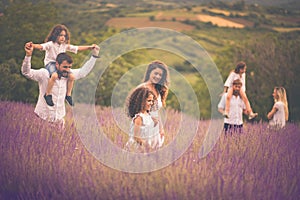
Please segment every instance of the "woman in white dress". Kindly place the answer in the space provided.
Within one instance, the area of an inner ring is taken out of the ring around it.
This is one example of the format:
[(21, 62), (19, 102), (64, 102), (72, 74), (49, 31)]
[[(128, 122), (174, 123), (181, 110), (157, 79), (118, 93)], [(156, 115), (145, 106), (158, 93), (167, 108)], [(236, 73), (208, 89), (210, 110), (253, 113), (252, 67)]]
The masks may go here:
[(281, 87), (275, 87), (272, 95), (274, 99), (274, 104), (272, 110), (268, 113), (267, 118), (269, 119), (269, 123), (270, 127), (275, 128), (283, 128), (286, 124), (287, 119), (288, 121), (288, 114), (289, 116), (287, 97), (285, 88)]
[(159, 131), (159, 127), (158, 123), (149, 113), (155, 99), (155, 95), (152, 91), (145, 87), (139, 87), (134, 90), (127, 98), (127, 112), (128, 116), (132, 118), (131, 124), (130, 125), (129, 140), (125, 146), (130, 149), (133, 146), (136, 151), (139, 147), (154, 148), (157, 146), (155, 138)]
[(150, 111), (150, 115), (159, 123), (159, 132), (156, 136), (155, 139), (157, 146), (157, 147), (161, 147), (163, 145), (164, 139), (164, 132), (163, 123), (160, 116), (159, 111), (162, 108), (166, 106), (166, 101), (168, 93), (169, 77), (169, 73), (168, 66), (164, 63), (158, 60), (151, 62), (148, 66), (144, 76), (143, 83), (138, 86), (139, 87), (145, 87), (149, 89), (154, 93), (156, 98), (155, 99), (154, 104), (151, 109)]

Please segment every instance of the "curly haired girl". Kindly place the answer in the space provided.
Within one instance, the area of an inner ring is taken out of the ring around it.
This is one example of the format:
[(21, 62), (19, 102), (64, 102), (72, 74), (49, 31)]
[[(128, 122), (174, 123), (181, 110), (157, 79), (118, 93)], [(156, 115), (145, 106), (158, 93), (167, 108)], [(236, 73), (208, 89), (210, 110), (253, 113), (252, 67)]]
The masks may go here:
[(130, 127), (130, 132), (129, 134), (130, 138), (126, 145), (127, 146), (131, 146), (129, 145), (136, 144), (142, 146), (146, 146), (152, 148), (157, 147), (158, 143), (157, 139), (156, 139), (159, 134), (159, 128), (158, 121), (149, 114), (152, 106), (155, 99), (155, 94), (149, 89), (145, 87), (139, 87), (134, 90), (127, 98), (127, 111), (128, 116), (132, 119)]

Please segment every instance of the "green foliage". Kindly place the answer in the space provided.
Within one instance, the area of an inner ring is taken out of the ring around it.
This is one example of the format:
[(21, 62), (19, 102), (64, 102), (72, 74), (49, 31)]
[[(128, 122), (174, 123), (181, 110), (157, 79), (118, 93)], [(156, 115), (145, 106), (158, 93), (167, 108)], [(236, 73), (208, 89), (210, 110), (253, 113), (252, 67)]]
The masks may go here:
[(155, 16), (150, 16), (149, 19), (151, 21), (155, 21)]
[(25, 43), (29, 41), (33, 41), (41, 43), (44, 39), (52, 26), (53, 22), (55, 22), (57, 17), (57, 10), (53, 4), (42, 1), (36, 1), (36, 3), (26, 1), (21, 3), (13, 3), (5, 7), (4, 14), (0, 18), (0, 42), (1, 46), (0, 53), (0, 62), (10, 59), (15, 58), (19, 64), (21, 58), (22, 60), (24, 54), (23, 47)]
[(300, 85), (298, 76), (300, 62), (299, 47), (300, 37), (299, 32), (284, 33), (268, 32), (243, 32), (245, 38), (249, 37), (249, 40), (239, 40), (239, 34), (235, 34), (236, 38), (239, 43), (234, 45), (226, 45), (216, 51), (216, 55), (214, 59), (225, 81), (230, 71), (233, 70), (236, 63), (241, 60), (245, 61), (248, 67), (247, 72), (247, 94), (252, 106), (255, 111), (259, 112), (259, 117), (257, 118), (266, 120), (266, 115), (271, 109), (273, 105), (272, 91), (275, 86), (282, 86), (286, 88), (288, 96), (291, 120), (299, 120), (299, 103), (299, 89)]
[[(250, 27), (239, 29), (222, 28), (214, 26), (209, 22), (205, 23), (189, 19), (185, 20), (184, 23), (194, 26), (195, 30), (184, 33), (190, 36), (205, 48), (216, 64), (224, 81), (238, 60), (243, 60), (248, 64), (247, 81), (247, 94), (255, 111), (259, 112), (259, 119), (266, 119), (265, 115), (271, 109), (273, 102), (271, 95), (274, 86), (283, 86), (287, 88), (291, 120), (300, 120), (300, 103), (300, 85), (298, 76), (300, 68), (299, 53), (299, 32), (281, 33), (270, 31), (269, 26), (287, 25), (296, 26), (294, 21), (285, 23), (275, 21), (277, 15), (281, 17), (286, 16), (293, 18), (299, 12), (295, 9), (290, 12), (280, 8), (266, 8), (262, 6), (249, 5), (242, 1), (231, 3), (214, 1), (209, 4), (211, 8), (219, 8), (246, 12), (245, 16), (237, 14), (229, 17), (240, 18), (254, 23), (254, 28)], [(38, 0), (32, 1), (28, 0), (4, 1), (0, 3), (0, 12), (4, 12), (0, 19), (0, 73), (1, 77), (0, 84), (0, 100), (35, 102), (38, 94), (37, 84), (23, 77), (20, 73), (20, 68), (24, 53), (23, 47), (25, 42), (30, 41), (37, 43), (42, 43), (52, 26), (59, 23), (65, 24), (69, 29), (72, 35), (71, 40), (72, 44), (80, 45), (99, 44), (120, 31), (115, 28), (109, 28), (105, 26), (106, 21), (112, 17), (126, 16), (133, 11), (135, 5), (138, 12), (156, 12), (160, 9), (192, 8), (188, 2), (161, 4), (148, 3), (137, 1), (113, 1), (108, 3), (118, 3), (116, 7), (108, 8), (106, 2), (62, 0), (48, 1)], [(107, 106), (111, 106), (111, 97), (116, 84), (121, 84), (126, 88), (120, 96), (124, 97), (129, 90), (141, 82), (141, 76), (128, 75), (128, 82), (122, 82), (121, 78), (134, 67), (141, 63), (148, 63), (161, 55), (152, 55), (147, 51), (135, 51), (122, 56), (109, 65), (99, 80), (97, 80), (97, 74), (89, 74), (95, 81), (91, 81), (90, 85), (97, 85), (95, 100), (96, 104)], [(189, 74), (188, 78), (197, 96), (202, 118), (210, 118), (211, 104), (206, 84), (188, 62), (175, 60), (173, 55), (162, 58), (170, 63), (168, 64), (184, 75)], [(32, 60), (32, 68), (38, 68), (43, 67), (44, 52), (35, 51)], [(75, 68), (81, 67), (90, 52), (81, 52), (73, 56)], [(182, 109), (175, 94), (171, 90), (167, 100), (168, 106), (178, 110)], [(89, 85), (77, 87), (82, 98)], [(117, 103), (121, 104), (124, 99), (120, 98)], [(118, 44), (111, 48), (118, 50)], [(181, 88), (181, 85), (176, 83), (175, 87)], [(173, 20), (180, 21), (175, 16)], [(150, 19), (155, 20), (154, 14)]]
[(300, 43), (300, 36), (298, 32), (290, 32), (292, 33), (272, 34), (267, 34), (262, 37), (245, 44), (245, 47), (239, 50), (239, 54), (237, 57), (246, 61), (248, 65), (247, 90), (247, 95), (249, 95), (250, 100), (254, 109), (261, 113), (263, 119), (266, 119), (266, 113), (271, 110), (273, 103), (272, 97), (271, 95), (275, 86), (283, 86), (287, 91), (290, 113), (290, 120), (300, 120), (299, 112), (300, 110), (299, 104), (300, 98), (299, 94), (300, 84), (299, 80), (300, 52), (299, 41)]
[(37, 97), (37, 90), (38, 92), (37, 86), (31, 81), (26, 80), (25, 78), (21, 76), (20, 71), (20, 66), (16, 63), (15, 59), (11, 59), (6, 62), (1, 64), (0, 65), (0, 72), (1, 76), (0, 83), (0, 100), (10, 100), (17, 101), (30, 102), (34, 102)]
[[(103, 73), (99, 81), (96, 93), (96, 104), (100, 105), (109, 106), (111, 105), (111, 98), (115, 88), (118, 84), (121, 85), (122, 89), (118, 90), (116, 95), (121, 98), (116, 100), (115, 104), (119, 105), (123, 105), (128, 94), (134, 88), (142, 82), (143, 76), (145, 69), (142, 70), (139, 68), (134, 69), (134, 72), (129, 73), (129, 69), (130, 70), (138, 65), (140, 61), (148, 55), (143, 51), (136, 51), (123, 55), (115, 60), (114, 62), (109, 65)], [(122, 76), (126, 75), (123, 80), (122, 81)]]

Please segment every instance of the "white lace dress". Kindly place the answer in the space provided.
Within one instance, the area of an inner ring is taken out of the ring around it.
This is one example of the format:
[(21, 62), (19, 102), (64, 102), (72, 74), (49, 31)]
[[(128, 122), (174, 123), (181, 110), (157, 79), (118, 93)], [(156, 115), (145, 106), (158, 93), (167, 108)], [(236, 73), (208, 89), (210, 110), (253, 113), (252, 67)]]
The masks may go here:
[(134, 121), (138, 116), (142, 118), (142, 125), (140, 128), (140, 137), (152, 148), (157, 148), (159, 144), (158, 143), (157, 138), (160, 134), (159, 133), (159, 126), (158, 122), (156, 125), (150, 114), (137, 113), (135, 116), (132, 120), (130, 125), (129, 140), (126, 145), (127, 146), (131, 146), (136, 144), (136, 142), (134, 139)]

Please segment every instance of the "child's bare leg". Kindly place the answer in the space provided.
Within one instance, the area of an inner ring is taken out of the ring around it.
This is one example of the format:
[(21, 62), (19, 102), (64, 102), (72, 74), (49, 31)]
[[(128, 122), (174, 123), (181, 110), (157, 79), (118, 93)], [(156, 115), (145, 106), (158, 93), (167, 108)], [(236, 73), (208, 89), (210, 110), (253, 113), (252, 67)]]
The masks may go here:
[(73, 103), (72, 96), (71, 96), (74, 83), (75, 79), (75, 78), (74, 74), (70, 73), (68, 78), (67, 85), (66, 101), (72, 106), (74, 105)]
[(258, 114), (257, 113), (253, 113), (253, 111), (251, 107), (250, 103), (246, 94), (244, 90), (243, 92), (241, 89), (240, 94), (242, 99), (246, 106), (246, 111), (249, 116), (249, 119), (255, 118)]
[(48, 83), (46, 91), (46, 95), (50, 95), (52, 93), (52, 89), (56, 79), (58, 78), (58, 76), (57, 72), (53, 72), (49, 80), (48, 79)]
[(46, 90), (46, 92), (44, 96), (45, 100), (47, 104), (47, 105), (52, 106), (54, 106), (54, 103), (53, 102), (51, 92), (52, 94), (52, 89), (56, 79), (58, 78), (58, 74), (55, 72), (53, 72), (50, 79), (48, 80), (48, 84)]
[(230, 116), (228, 116), (230, 109), (230, 101), (233, 94), (233, 89), (231, 88), (229, 88), (227, 92), (227, 96), (226, 98), (224, 117), (228, 118)]
[(242, 89), (240, 92), (240, 95), (242, 99), (246, 106), (246, 110), (248, 114), (252, 113), (253, 112), (249, 101), (246, 94)]
[(65, 95), (70, 96), (71, 96), (74, 83), (75, 79), (75, 78), (74, 74), (70, 73), (68, 78), (67, 87), (67, 94)]

